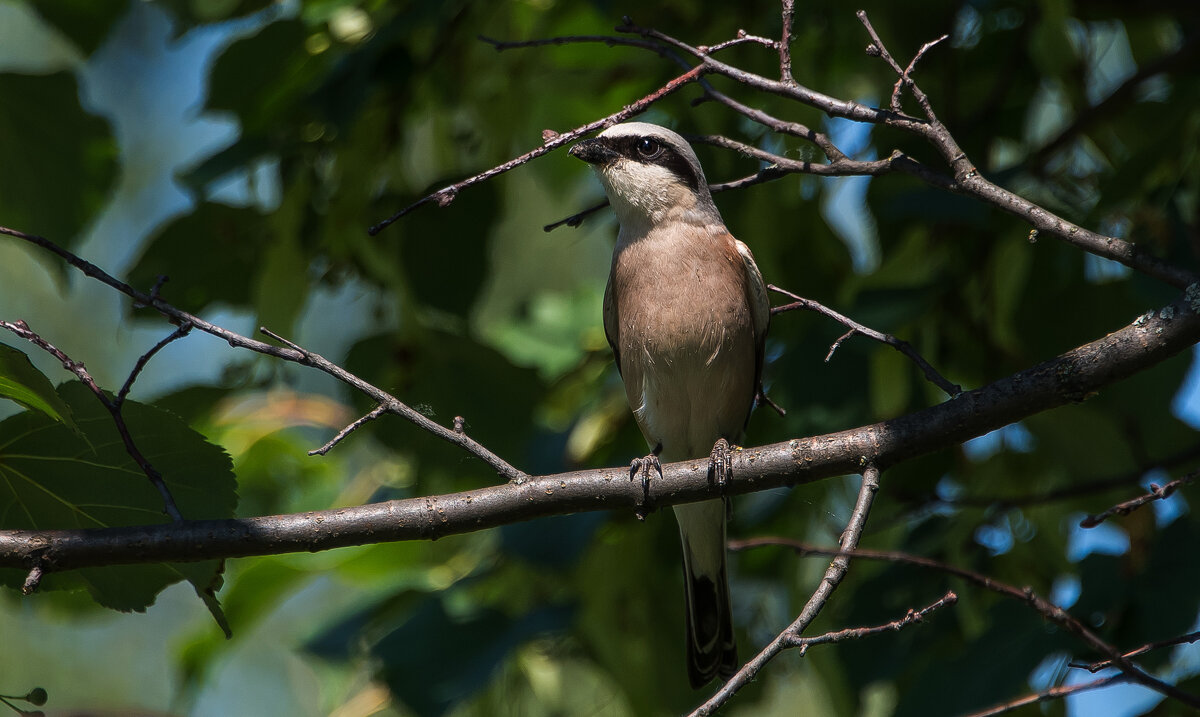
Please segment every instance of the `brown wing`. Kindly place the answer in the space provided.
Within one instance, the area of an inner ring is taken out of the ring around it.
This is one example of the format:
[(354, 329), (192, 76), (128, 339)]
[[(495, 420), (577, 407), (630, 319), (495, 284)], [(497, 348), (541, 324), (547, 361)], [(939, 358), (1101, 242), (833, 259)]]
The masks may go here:
[(619, 374), (621, 374), (622, 370), (618, 340), (619, 334), (619, 322), (618, 313), (612, 290), (612, 281), (611, 277), (606, 287), (603, 302), (603, 316), (605, 336), (612, 350)]
[(735, 244), (746, 270), (746, 298), (751, 308), (755, 345), (755, 376), (753, 388), (755, 400), (761, 391), (766, 338), (770, 321), (770, 305), (765, 283), (748, 246), (735, 238)]

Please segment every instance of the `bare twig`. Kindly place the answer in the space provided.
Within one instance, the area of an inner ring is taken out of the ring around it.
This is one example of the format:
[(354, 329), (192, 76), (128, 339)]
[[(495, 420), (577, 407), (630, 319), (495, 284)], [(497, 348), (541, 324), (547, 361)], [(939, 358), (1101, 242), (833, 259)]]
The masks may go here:
[(580, 211), (565, 218), (546, 225), (542, 228), (545, 232), (549, 232), (561, 226), (577, 227), (582, 223), (585, 218), (609, 205), (608, 200), (604, 201)]
[(459, 433), (432, 420), (389, 394), (346, 371), (322, 356), (306, 349), (264, 327), (260, 327), (260, 332), (286, 345), (300, 356), (289, 360), (324, 371), (359, 389), (373, 399), (388, 412), (401, 417), (423, 429), (448, 442), (461, 447), (485, 462), (499, 474), (510, 480), (522, 480), (526, 475), (508, 463), (478, 442), (463, 433)]
[[(743, 188), (776, 180), (788, 174), (773, 167), (765, 167), (756, 173), (725, 182), (709, 184), (709, 189), (712, 194)], [(609, 205), (607, 200), (604, 201), (570, 216), (547, 225), (543, 227), (544, 231), (549, 232), (561, 226), (578, 227), (585, 218)]]
[(776, 49), (777, 45), (776, 41), (767, 38), (746, 33), (746, 31), (739, 29), (734, 38), (710, 46), (702, 45), (696, 48), (703, 54), (710, 55), (730, 47), (747, 43), (758, 44), (772, 49)]
[(520, 480), (525, 474), (498, 457), (467, 436), (456, 434), (407, 406), (393, 396), (326, 359), (270, 332), (266, 333), (287, 346), (280, 347), (250, 338), (216, 325), (188, 312), (179, 309), (155, 295), (145, 293), (113, 277), (98, 267), (43, 237), (0, 226), (0, 234), (8, 235), (37, 245), (57, 255), (88, 276), (106, 284), (145, 306), (151, 308), (180, 325), (190, 323), (194, 328), (222, 339), (232, 347), (246, 349), (287, 361), (315, 368), (328, 374), (365, 394), (379, 404), (386, 404), (389, 411), (398, 415), (440, 438), (463, 448), (487, 463), (502, 476), (509, 480)]
[(768, 405), (773, 410), (781, 417), (785, 417), (787, 413), (786, 409), (785, 409), (770, 398), (762, 388), (760, 387), (756, 394), (755, 399), (757, 403)]
[(777, 133), (790, 135), (804, 139), (815, 144), (823, 151), (830, 162), (845, 159), (846, 155), (834, 145), (827, 135), (813, 130), (801, 123), (779, 119), (759, 109), (744, 104), (712, 88), (710, 83), (705, 80), (702, 84), (706, 91), (704, 98), (726, 106), (759, 124)]
[(840, 337), (831, 347), (825, 360), (829, 361), (836, 349), (847, 339), (856, 332), (892, 347), (913, 361), (922, 371), (926, 379), (938, 386), (952, 398), (962, 393), (961, 387), (947, 380), (938, 372), (906, 342), (888, 334), (884, 334), (864, 326), (841, 314), (812, 300), (801, 297), (789, 291), (773, 285), (768, 285), (768, 289), (788, 296), (794, 302), (784, 305), (771, 308), (772, 315), (800, 308), (817, 312), (848, 327), (850, 331)]
[(411, 211), (426, 204), (435, 203), (442, 207), (448, 206), (461, 190), (492, 178), (524, 164), (535, 158), (574, 141), (583, 135), (602, 129), (640, 114), (653, 104), (699, 78), (706, 70), (705, 65), (697, 65), (654, 91), (606, 117), (554, 136), (540, 146), (504, 163), (433, 192), (405, 207), (368, 229), (368, 234), (375, 235)]
[(805, 654), (808, 648), (814, 645), (834, 643), (865, 637), (886, 632), (894, 632), (913, 624), (922, 622), (928, 615), (943, 607), (955, 604), (958, 599), (954, 591), (947, 591), (943, 597), (931, 604), (919, 610), (909, 609), (905, 616), (881, 625), (867, 627), (849, 628), (812, 637), (789, 636), (788, 646), (800, 648), (801, 654)]
[[(749, 88), (785, 97), (820, 110), (831, 116), (884, 125), (915, 134), (933, 145), (953, 172), (953, 180), (908, 160), (894, 163), (895, 169), (912, 175), (937, 187), (970, 196), (1027, 221), (1040, 232), (1051, 234), (1083, 250), (1118, 262), (1181, 289), (1200, 280), (1200, 276), (1145, 253), (1133, 243), (1087, 230), (983, 178), (945, 126), (938, 122), (912, 117), (886, 109), (875, 108), (856, 102), (838, 99), (792, 82), (772, 80), (725, 63), (671, 36), (627, 22), (615, 29), (659, 42), (700, 60), (708, 74), (721, 75)], [(913, 82), (914, 97), (924, 96)], [(886, 49), (879, 40), (877, 45), (882, 55)], [(899, 75), (904, 70), (896, 63), (894, 68)], [(655, 48), (659, 55), (665, 55), (660, 48)]]
[(388, 410), (386, 405), (380, 404), (366, 414), (345, 427), (326, 443), (319, 448), (308, 451), (308, 456), (322, 455), (326, 454), (351, 433), (368, 422), (377, 418)]
[(159, 342), (136, 361), (135, 365), (114, 400), (115, 404), (120, 408), (131, 389), (133, 384), (151, 358), (167, 345), (186, 336), (191, 330), (193, 325), (189, 322), (185, 321), (170, 334)]
[[(82, 362), (75, 361), (35, 332), (22, 319), (15, 322), (0, 321), (0, 327), (8, 330), (37, 346), (59, 360), (64, 368), (74, 374), (97, 398), (109, 413), (122, 440), (127, 453), (138, 465), (158, 492), (163, 501), (163, 512), (176, 523), (182, 522), (183, 518), (167, 485), (161, 474), (140, 451), (135, 443), (122, 414), (123, 397), (120, 401), (109, 398), (91, 376)], [(135, 367), (134, 373), (127, 382), (128, 385), (140, 369)], [(152, 355), (158, 348), (150, 350), (148, 355)], [(35, 577), (31, 571), (30, 578)], [(36, 587), (36, 579), (32, 585)]]
[[(1130, 651), (1123, 653), (1124, 658), (1133, 658), (1154, 650), (1184, 644), (1189, 644), (1200, 641), (1200, 630), (1183, 635), (1149, 643)], [(1110, 659), (1088, 664), (1071, 662), (1068, 666), (1085, 669), (1093, 674), (1113, 666), (1113, 661)]]
[(1080, 522), (1080, 528), (1092, 528), (1099, 525), (1109, 518), (1115, 515), (1127, 515), (1148, 503), (1167, 498), (1175, 492), (1180, 486), (1188, 484), (1194, 481), (1199, 473), (1192, 473), (1161, 486), (1151, 483), (1150, 492), (1138, 497), (1118, 504), (1096, 515), (1089, 515)]
[[(817, 616), (849, 569), (849, 558), (844, 555), (836, 555), (827, 569), (821, 582), (795, 620), (743, 666), (711, 697), (691, 713), (691, 717), (700, 717), (713, 714), (759, 673), (768, 662), (794, 643)], [(879, 471), (873, 464), (863, 470), (861, 484), (856, 504), (840, 540), (842, 551), (853, 552), (857, 546), (879, 486)]]
[(912, 92), (926, 117), (932, 123), (937, 125), (938, 121), (928, 98), (908, 75), (917, 61), (929, 48), (945, 39), (947, 35), (926, 44), (917, 54), (907, 70), (901, 67), (889, 52), (871, 23), (864, 10), (857, 10), (856, 15), (867, 31), (873, 43), (867, 47), (867, 54), (880, 57), (900, 76), (893, 93), (891, 109), (898, 114), (902, 112), (899, 106), (899, 89), (906, 84)]
[(1111, 676), (1084, 683), (1067, 686), (1056, 686), (1013, 700), (1002, 703), (980, 711), (970, 713), (963, 717), (992, 717), (1021, 707), (1062, 698), (1074, 694), (1101, 688), (1111, 685), (1130, 681), (1130, 676), (1124, 673), (1117, 673)]
[(766, 163), (786, 172), (810, 174), (822, 176), (876, 176), (892, 172), (894, 163), (904, 155), (898, 151), (883, 159), (870, 161), (853, 160), (845, 157), (825, 163), (796, 160), (771, 153), (753, 146), (719, 135), (691, 135), (686, 138), (693, 143), (705, 144), (731, 150)]
[(978, 573), (924, 557), (891, 551), (821, 548), (787, 538), (766, 537), (729, 541), (730, 550), (740, 550), (769, 545), (787, 547), (802, 555), (816, 555), (875, 560), (907, 564), (933, 569), (950, 574), (1027, 605), (1045, 618), (1073, 634), (1094, 650), (1107, 656), (1117, 668), (1136, 682), (1194, 708), (1200, 708), (1200, 698), (1165, 682), (1147, 673), (1128, 659), (1115, 647), (1103, 640), (1086, 626), (1061, 608), (1038, 595), (1029, 587), (1019, 588)]
[(936, 39), (925, 43), (919, 50), (902, 73), (900, 78), (896, 82), (894, 86), (890, 102), (890, 106), (894, 112), (902, 112), (900, 101), (900, 97), (902, 90), (905, 86), (916, 87), (910, 77), (916, 65), (928, 50), (947, 39), (950, 35), (944, 34)]

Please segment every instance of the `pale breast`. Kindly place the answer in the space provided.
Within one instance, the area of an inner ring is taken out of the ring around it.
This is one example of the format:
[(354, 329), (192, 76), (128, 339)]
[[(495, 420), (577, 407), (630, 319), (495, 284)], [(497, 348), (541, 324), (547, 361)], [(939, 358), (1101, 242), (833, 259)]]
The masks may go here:
[(719, 437), (737, 441), (753, 402), (756, 367), (756, 339), (747, 293), (747, 271), (731, 235), (688, 227), (688, 233), (660, 232), (620, 246), (614, 257), (609, 289), (611, 297), (606, 323), (618, 354), (630, 404), (649, 443), (663, 443), (664, 457), (670, 460), (704, 456)]

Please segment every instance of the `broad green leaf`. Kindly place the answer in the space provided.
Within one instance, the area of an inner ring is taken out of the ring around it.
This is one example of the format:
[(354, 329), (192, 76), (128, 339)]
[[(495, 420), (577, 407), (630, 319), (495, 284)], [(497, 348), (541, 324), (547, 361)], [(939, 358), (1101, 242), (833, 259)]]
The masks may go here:
[(167, 276), (170, 281), (162, 289), (163, 295), (178, 307), (197, 312), (215, 300), (242, 306), (251, 300), (253, 283), (262, 250), (270, 244), (271, 234), (262, 214), (255, 209), (230, 207), (222, 204), (206, 203), (194, 211), (172, 222), (156, 235), (128, 278), (132, 286), (151, 287), (159, 276)]
[[(41, 413), (27, 411), (0, 422), (0, 529), (78, 529), (167, 523), (159, 493), (128, 454), (108, 412), (83, 384), (71, 381), (57, 391), (73, 413), (79, 434)], [(136, 444), (148, 461), (161, 473), (182, 514), (189, 519), (211, 519), (232, 517), (237, 500), (230, 458), (172, 414), (151, 406), (127, 400), (122, 413)], [(145, 609), (165, 586), (187, 578), (200, 590), (210, 589), (219, 578), (220, 561), (210, 561), (201, 565), (135, 565), (91, 568), (45, 577), (43, 588), (85, 588), (99, 604), (124, 611)], [(2, 578), (11, 584), (15, 571), (6, 571)]]
[(23, 352), (0, 343), (0, 397), (8, 398), (30, 409), (38, 411), (75, 429), (70, 409), (59, 396), (48, 378), (37, 369)]
[(0, 167), (6, 168), (0, 174), (0, 212), (4, 225), (47, 237), (61, 244), (73, 241), (102, 205), (115, 174), (116, 149), (106, 122), (85, 112), (80, 105), (76, 78), (67, 72), (52, 75), (37, 77), (14, 74), (0, 74), (0, 98), (4, 98), (4, 111), (0, 113)]
[(29, 4), (45, 20), (75, 43), (83, 53), (89, 55), (97, 49), (107, 36), (112, 26), (129, 8), (129, 4), (118, 0), (39, 0)]

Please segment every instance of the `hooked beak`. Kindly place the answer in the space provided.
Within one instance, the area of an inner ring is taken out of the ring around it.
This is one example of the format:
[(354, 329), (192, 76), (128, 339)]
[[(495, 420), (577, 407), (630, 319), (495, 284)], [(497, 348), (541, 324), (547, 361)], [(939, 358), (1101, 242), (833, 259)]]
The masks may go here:
[(618, 154), (609, 147), (605, 141), (599, 138), (591, 138), (576, 143), (568, 150), (569, 154), (591, 164), (605, 164), (617, 158)]

